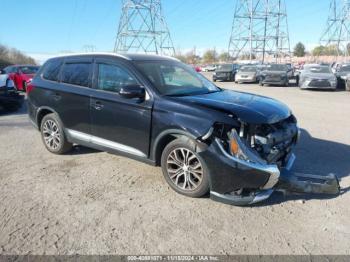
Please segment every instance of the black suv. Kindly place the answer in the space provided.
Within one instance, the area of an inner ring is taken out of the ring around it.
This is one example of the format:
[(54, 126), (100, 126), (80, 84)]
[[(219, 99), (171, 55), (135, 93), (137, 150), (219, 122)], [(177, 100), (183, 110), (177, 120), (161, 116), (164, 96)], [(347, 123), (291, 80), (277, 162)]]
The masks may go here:
[(235, 76), (239, 68), (240, 67), (236, 64), (220, 64), (222, 65), (218, 65), (214, 73), (213, 74), (213, 81), (215, 82), (219, 80), (220, 81), (235, 81)]
[(176, 191), (189, 197), (200, 197), (210, 192), (213, 199), (237, 205), (251, 204), (267, 199), (273, 191), (284, 168), (290, 168), (295, 158), (291, 151), (297, 141), (298, 131), (295, 118), (284, 104), (269, 98), (220, 89), (200, 74), (175, 59), (148, 55), (135, 55), (87, 54), (49, 59), (41, 69), (28, 87), (28, 103), (30, 119), (41, 132), (43, 143), (51, 153), (62, 154), (71, 150), (73, 143), (133, 158), (154, 165), (161, 165), (166, 182)]
[(258, 77), (260, 86), (269, 85), (273, 85), (288, 86), (289, 84), (289, 79), (293, 77), (293, 72), (292, 68), (288, 65), (284, 64), (267, 64), (269, 65), (264, 65)]

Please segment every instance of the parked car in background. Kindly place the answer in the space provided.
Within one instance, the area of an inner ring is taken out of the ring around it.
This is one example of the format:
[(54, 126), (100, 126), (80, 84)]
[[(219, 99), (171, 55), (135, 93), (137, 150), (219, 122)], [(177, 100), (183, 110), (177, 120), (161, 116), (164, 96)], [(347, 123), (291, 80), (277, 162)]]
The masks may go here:
[(345, 89), (346, 91), (350, 91), (350, 74), (348, 74), (345, 82)]
[(289, 80), (292, 79), (296, 78), (295, 77), (295, 70), (292, 64), (290, 63), (286, 64), (286, 65), (288, 69), (287, 73)]
[[(9, 76), (4, 70), (0, 70), (0, 88), (7, 87), (5, 86), (13, 85), (13, 82), (9, 77)], [(11, 81), (12, 83), (10, 83)]]
[(295, 159), (292, 151), (298, 140), (297, 120), (287, 106), (282, 103), (270, 98), (244, 93), (220, 89), (211, 82), (176, 59), (149, 55), (86, 54), (49, 59), (28, 87), (28, 110), (31, 121), (41, 133), (42, 141), (48, 151), (57, 154), (62, 154), (70, 151), (74, 143), (113, 153), (124, 155), (162, 168), (164, 178), (172, 189), (181, 194), (191, 197), (201, 197), (210, 192), (212, 199), (236, 205), (247, 205), (265, 200), (271, 196), (283, 173), (289, 170)]
[(213, 65), (207, 65), (203, 67), (202, 66), (202, 71), (205, 72), (214, 72), (216, 70), (217, 66), (218, 65), (211, 64)]
[(213, 81), (215, 82), (219, 80), (220, 81), (235, 81), (235, 76), (239, 67), (237, 64), (220, 64), (222, 65), (218, 65), (213, 75)]
[(15, 89), (14, 82), (10, 79), (8, 75), (4, 70), (0, 70), (0, 108), (5, 110), (6, 111), (15, 111), (19, 108), (21, 107), (23, 100), (23, 96), (19, 95), (18, 91)]
[(235, 82), (238, 83), (256, 83), (257, 81), (258, 69), (256, 65), (245, 65), (240, 67), (235, 76)]
[(39, 66), (31, 65), (14, 65), (4, 68), (5, 71), (13, 81), (17, 90), (25, 92), (27, 84), (30, 82), (35, 75), (39, 69)]
[(202, 68), (198, 66), (195, 65), (191, 65), (191, 66), (195, 71), (199, 73), (200, 72), (202, 72)]
[(330, 67), (331, 66), (313, 65), (305, 65), (300, 75), (299, 85), (300, 89), (329, 89), (336, 90), (337, 86), (337, 79), (335, 75), (333, 73)]
[(269, 64), (264, 67), (264, 68), (260, 73), (259, 78), (259, 82), (260, 86), (264, 86), (265, 84), (272, 85), (288, 86), (289, 84), (289, 80), (290, 68), (285, 64)]
[(338, 80), (338, 87), (341, 88), (345, 88), (345, 83), (347, 79), (348, 74), (350, 74), (350, 64), (340, 64), (337, 68), (337, 69), (335, 74)]

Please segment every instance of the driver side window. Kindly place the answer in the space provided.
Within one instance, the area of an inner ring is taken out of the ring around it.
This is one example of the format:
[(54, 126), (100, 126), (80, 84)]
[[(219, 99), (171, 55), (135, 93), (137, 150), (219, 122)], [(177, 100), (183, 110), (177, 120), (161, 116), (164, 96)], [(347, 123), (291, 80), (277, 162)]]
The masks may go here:
[(132, 85), (138, 85), (138, 83), (136, 79), (126, 70), (120, 67), (115, 65), (105, 64), (98, 64), (98, 78), (97, 89), (112, 92), (118, 93), (122, 87)]

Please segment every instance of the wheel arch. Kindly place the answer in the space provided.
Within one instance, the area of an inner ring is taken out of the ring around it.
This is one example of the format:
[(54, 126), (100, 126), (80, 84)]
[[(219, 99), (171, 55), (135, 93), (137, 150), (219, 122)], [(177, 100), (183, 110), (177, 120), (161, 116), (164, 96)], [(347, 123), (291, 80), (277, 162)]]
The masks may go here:
[(160, 166), (161, 162), (161, 158), (164, 148), (171, 142), (181, 137), (185, 137), (190, 139), (194, 141), (197, 139), (194, 135), (186, 131), (179, 129), (171, 129), (161, 132), (154, 140), (153, 145), (151, 149), (151, 159), (154, 160), (156, 165)]
[(36, 123), (39, 130), (40, 132), (41, 127), (41, 123), (43, 119), (46, 115), (54, 113), (55, 114), (58, 116), (57, 112), (53, 109), (49, 107), (43, 106), (44, 107), (40, 107), (37, 111), (36, 118)]

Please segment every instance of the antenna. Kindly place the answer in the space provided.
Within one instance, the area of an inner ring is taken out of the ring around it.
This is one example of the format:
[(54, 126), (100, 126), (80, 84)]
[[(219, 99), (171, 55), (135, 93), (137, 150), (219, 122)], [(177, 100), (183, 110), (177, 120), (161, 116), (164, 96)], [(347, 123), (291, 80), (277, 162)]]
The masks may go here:
[(237, 0), (229, 45), (229, 53), (234, 59), (247, 58), (251, 60), (259, 58), (264, 62), (267, 57), (273, 57), (276, 61), (281, 60), (286, 58), (290, 59), (291, 54), (290, 49), (289, 33), (285, 0)]
[(173, 56), (175, 55), (175, 51), (171, 37), (164, 17), (162, 14), (161, 0), (122, 0), (123, 5), (122, 10), (117, 37), (115, 45), (114, 52), (121, 53), (146, 53), (164, 55)]

